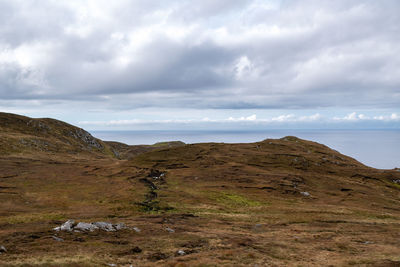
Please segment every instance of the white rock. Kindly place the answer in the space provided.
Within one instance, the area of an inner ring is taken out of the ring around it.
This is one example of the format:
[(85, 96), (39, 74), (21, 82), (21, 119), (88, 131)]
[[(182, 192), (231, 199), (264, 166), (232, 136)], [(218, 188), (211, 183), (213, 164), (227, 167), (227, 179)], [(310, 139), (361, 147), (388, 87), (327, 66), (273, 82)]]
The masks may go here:
[(166, 227), (166, 230), (171, 233), (174, 233), (176, 231), (168, 227)]
[(140, 233), (138, 232), (142, 232), (140, 231), (142, 230), (137, 227), (133, 227), (132, 229), (137, 232)]
[(181, 256), (186, 255), (186, 252), (182, 250), (178, 250), (177, 254)]
[(63, 231), (72, 231), (73, 227), (73, 226), (75, 223), (75, 221), (73, 220), (69, 220), (65, 222), (65, 223), (60, 226), (60, 230)]
[(117, 231), (116, 230), (111, 223), (103, 222), (95, 222), (91, 225), (93, 225), (97, 227), (102, 230), (109, 232), (113, 231)]
[(310, 195), (310, 193), (308, 192), (299, 192), (304, 196), (309, 197)]
[(128, 227), (123, 223), (116, 223), (118, 224), (114, 224), (113, 227), (117, 230), (127, 229), (126, 228)]
[(73, 228), (76, 230), (87, 231), (91, 231), (91, 232), (95, 230), (97, 230), (100, 228), (95, 225), (90, 223), (80, 222)]

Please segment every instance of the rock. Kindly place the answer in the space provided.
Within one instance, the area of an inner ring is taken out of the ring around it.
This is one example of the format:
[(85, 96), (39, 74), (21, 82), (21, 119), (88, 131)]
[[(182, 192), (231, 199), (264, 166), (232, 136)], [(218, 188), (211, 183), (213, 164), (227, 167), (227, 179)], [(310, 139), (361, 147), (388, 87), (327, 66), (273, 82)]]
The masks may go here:
[(52, 236), (52, 237), (55, 241), (62, 242), (65, 240), (56, 236)]
[(118, 231), (119, 230), (125, 229), (128, 227), (123, 223), (118, 223), (112, 226)]
[(61, 230), (62, 231), (72, 231), (73, 229), (73, 225), (74, 227), (75, 221), (73, 220), (69, 220), (67, 221), (58, 228), (60, 229), (58, 230), (56, 230), (56, 228), (57, 228), (59, 227), (57, 227), (53, 229), (57, 231)]
[(107, 264), (107, 266), (114, 267), (118, 266), (115, 264)]
[(186, 255), (186, 252), (182, 250), (178, 250), (177, 253), (177, 255), (181, 256)]
[(102, 230), (109, 232), (113, 231), (117, 231), (116, 230), (111, 223), (103, 222), (95, 222), (91, 225), (93, 225), (97, 227)]
[(310, 195), (310, 193), (308, 192), (300, 192), (300, 194), (302, 194), (304, 196), (309, 197)]
[(73, 228), (76, 230), (87, 231), (91, 231), (91, 232), (95, 230), (98, 230), (99, 228), (99, 227), (91, 223), (80, 222)]
[(400, 179), (396, 179), (398, 180), (393, 180), (393, 183), (398, 184), (400, 184)]
[(100, 143), (99, 143), (97, 139), (92, 136), (91, 134), (86, 131), (82, 129), (78, 128), (78, 129), (67, 131), (66, 134), (73, 137), (73, 138), (81, 140), (83, 142), (89, 146), (95, 148), (103, 150), (104, 148), (104, 146)]
[[(104, 231), (111, 232), (112, 232), (128, 228), (124, 223), (120, 223), (114, 224), (106, 222), (97, 222), (91, 223), (79, 222), (79, 223), (75, 225), (75, 221), (73, 220), (68, 220), (68, 221), (61, 225), (61, 226), (53, 228), (54, 231), (67, 231), (71, 232), (72, 231), (77, 232), (81, 232), (99, 230), (99, 229)], [(137, 228), (133, 230), (137, 231), (135, 232), (140, 232), (140, 229)]]
[(169, 233), (173, 233), (176, 231), (168, 227), (166, 227), (166, 231), (171, 232)]
[(2, 253), (6, 253), (7, 251), (7, 250), (4, 246), (0, 246), (0, 255)]
[(135, 231), (139, 233), (140, 232), (142, 231), (137, 227), (136, 227), (131, 228)]

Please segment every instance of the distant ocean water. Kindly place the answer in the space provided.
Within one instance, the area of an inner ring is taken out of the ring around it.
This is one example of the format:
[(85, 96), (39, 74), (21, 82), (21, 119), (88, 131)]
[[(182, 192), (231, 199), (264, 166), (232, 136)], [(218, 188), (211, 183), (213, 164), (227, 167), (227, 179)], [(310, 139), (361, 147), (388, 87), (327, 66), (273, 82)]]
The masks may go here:
[(267, 130), (265, 131), (91, 131), (94, 136), (103, 140), (123, 142), (130, 145), (145, 144), (151, 144), (164, 141), (182, 141), (186, 143), (214, 142), (235, 143), (244, 143), (260, 141), (269, 138), (279, 138), (290, 135), (324, 144), (369, 166), (382, 169), (391, 169), (396, 167), (400, 167), (400, 130)]

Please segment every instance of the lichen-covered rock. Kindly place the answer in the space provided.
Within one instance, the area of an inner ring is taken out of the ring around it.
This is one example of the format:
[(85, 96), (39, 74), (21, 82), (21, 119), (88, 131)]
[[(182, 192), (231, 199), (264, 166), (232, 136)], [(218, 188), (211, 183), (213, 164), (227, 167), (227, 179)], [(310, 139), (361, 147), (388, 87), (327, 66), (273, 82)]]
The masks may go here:
[[(61, 226), (53, 228), (53, 230), (58, 231), (67, 231), (72, 232), (70, 231), (79, 232), (86, 232), (90, 231), (101, 230), (109, 232), (112, 232), (121, 230), (129, 228), (123, 223), (120, 223), (114, 224), (107, 222), (96, 222), (92, 223), (80, 222), (76, 224), (74, 220), (68, 220), (68, 221), (62, 224)], [(137, 228), (137, 232), (140, 232), (140, 229)]]
[(55, 231), (72, 231), (73, 229), (73, 225), (74, 227), (75, 221), (73, 220), (68, 220), (59, 227), (54, 228)]
[(94, 222), (93, 225), (94, 225), (100, 229), (101, 230), (108, 231), (106, 232), (116, 231), (116, 228), (114, 228), (113, 224), (105, 222)]
[(79, 222), (74, 228), (74, 230), (83, 231), (91, 231), (91, 232), (95, 230), (98, 230), (99, 228), (99, 227), (91, 223)]
[(118, 224), (113, 225), (116, 230), (120, 230), (125, 229), (128, 227), (123, 223), (116, 223)]
[(67, 132), (67, 135), (72, 136), (72, 137), (81, 141), (91, 147), (99, 149), (104, 149), (104, 146), (95, 138), (89, 133), (83, 129), (77, 128), (78, 129), (71, 130)]

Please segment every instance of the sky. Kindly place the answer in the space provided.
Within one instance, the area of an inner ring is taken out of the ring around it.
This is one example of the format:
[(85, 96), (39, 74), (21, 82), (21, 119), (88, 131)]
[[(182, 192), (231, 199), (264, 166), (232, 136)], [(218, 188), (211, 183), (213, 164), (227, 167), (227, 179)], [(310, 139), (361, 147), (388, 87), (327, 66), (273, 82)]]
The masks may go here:
[(0, 111), (22, 114), (33, 117), (50, 117), (66, 121), (89, 130), (215, 129), (344, 128), (400, 128), (400, 1), (396, 0), (325, 0), (204, 0), (198, 1), (172, 0), (164, 1), (142, 0), (40, 0), (0, 0)]

